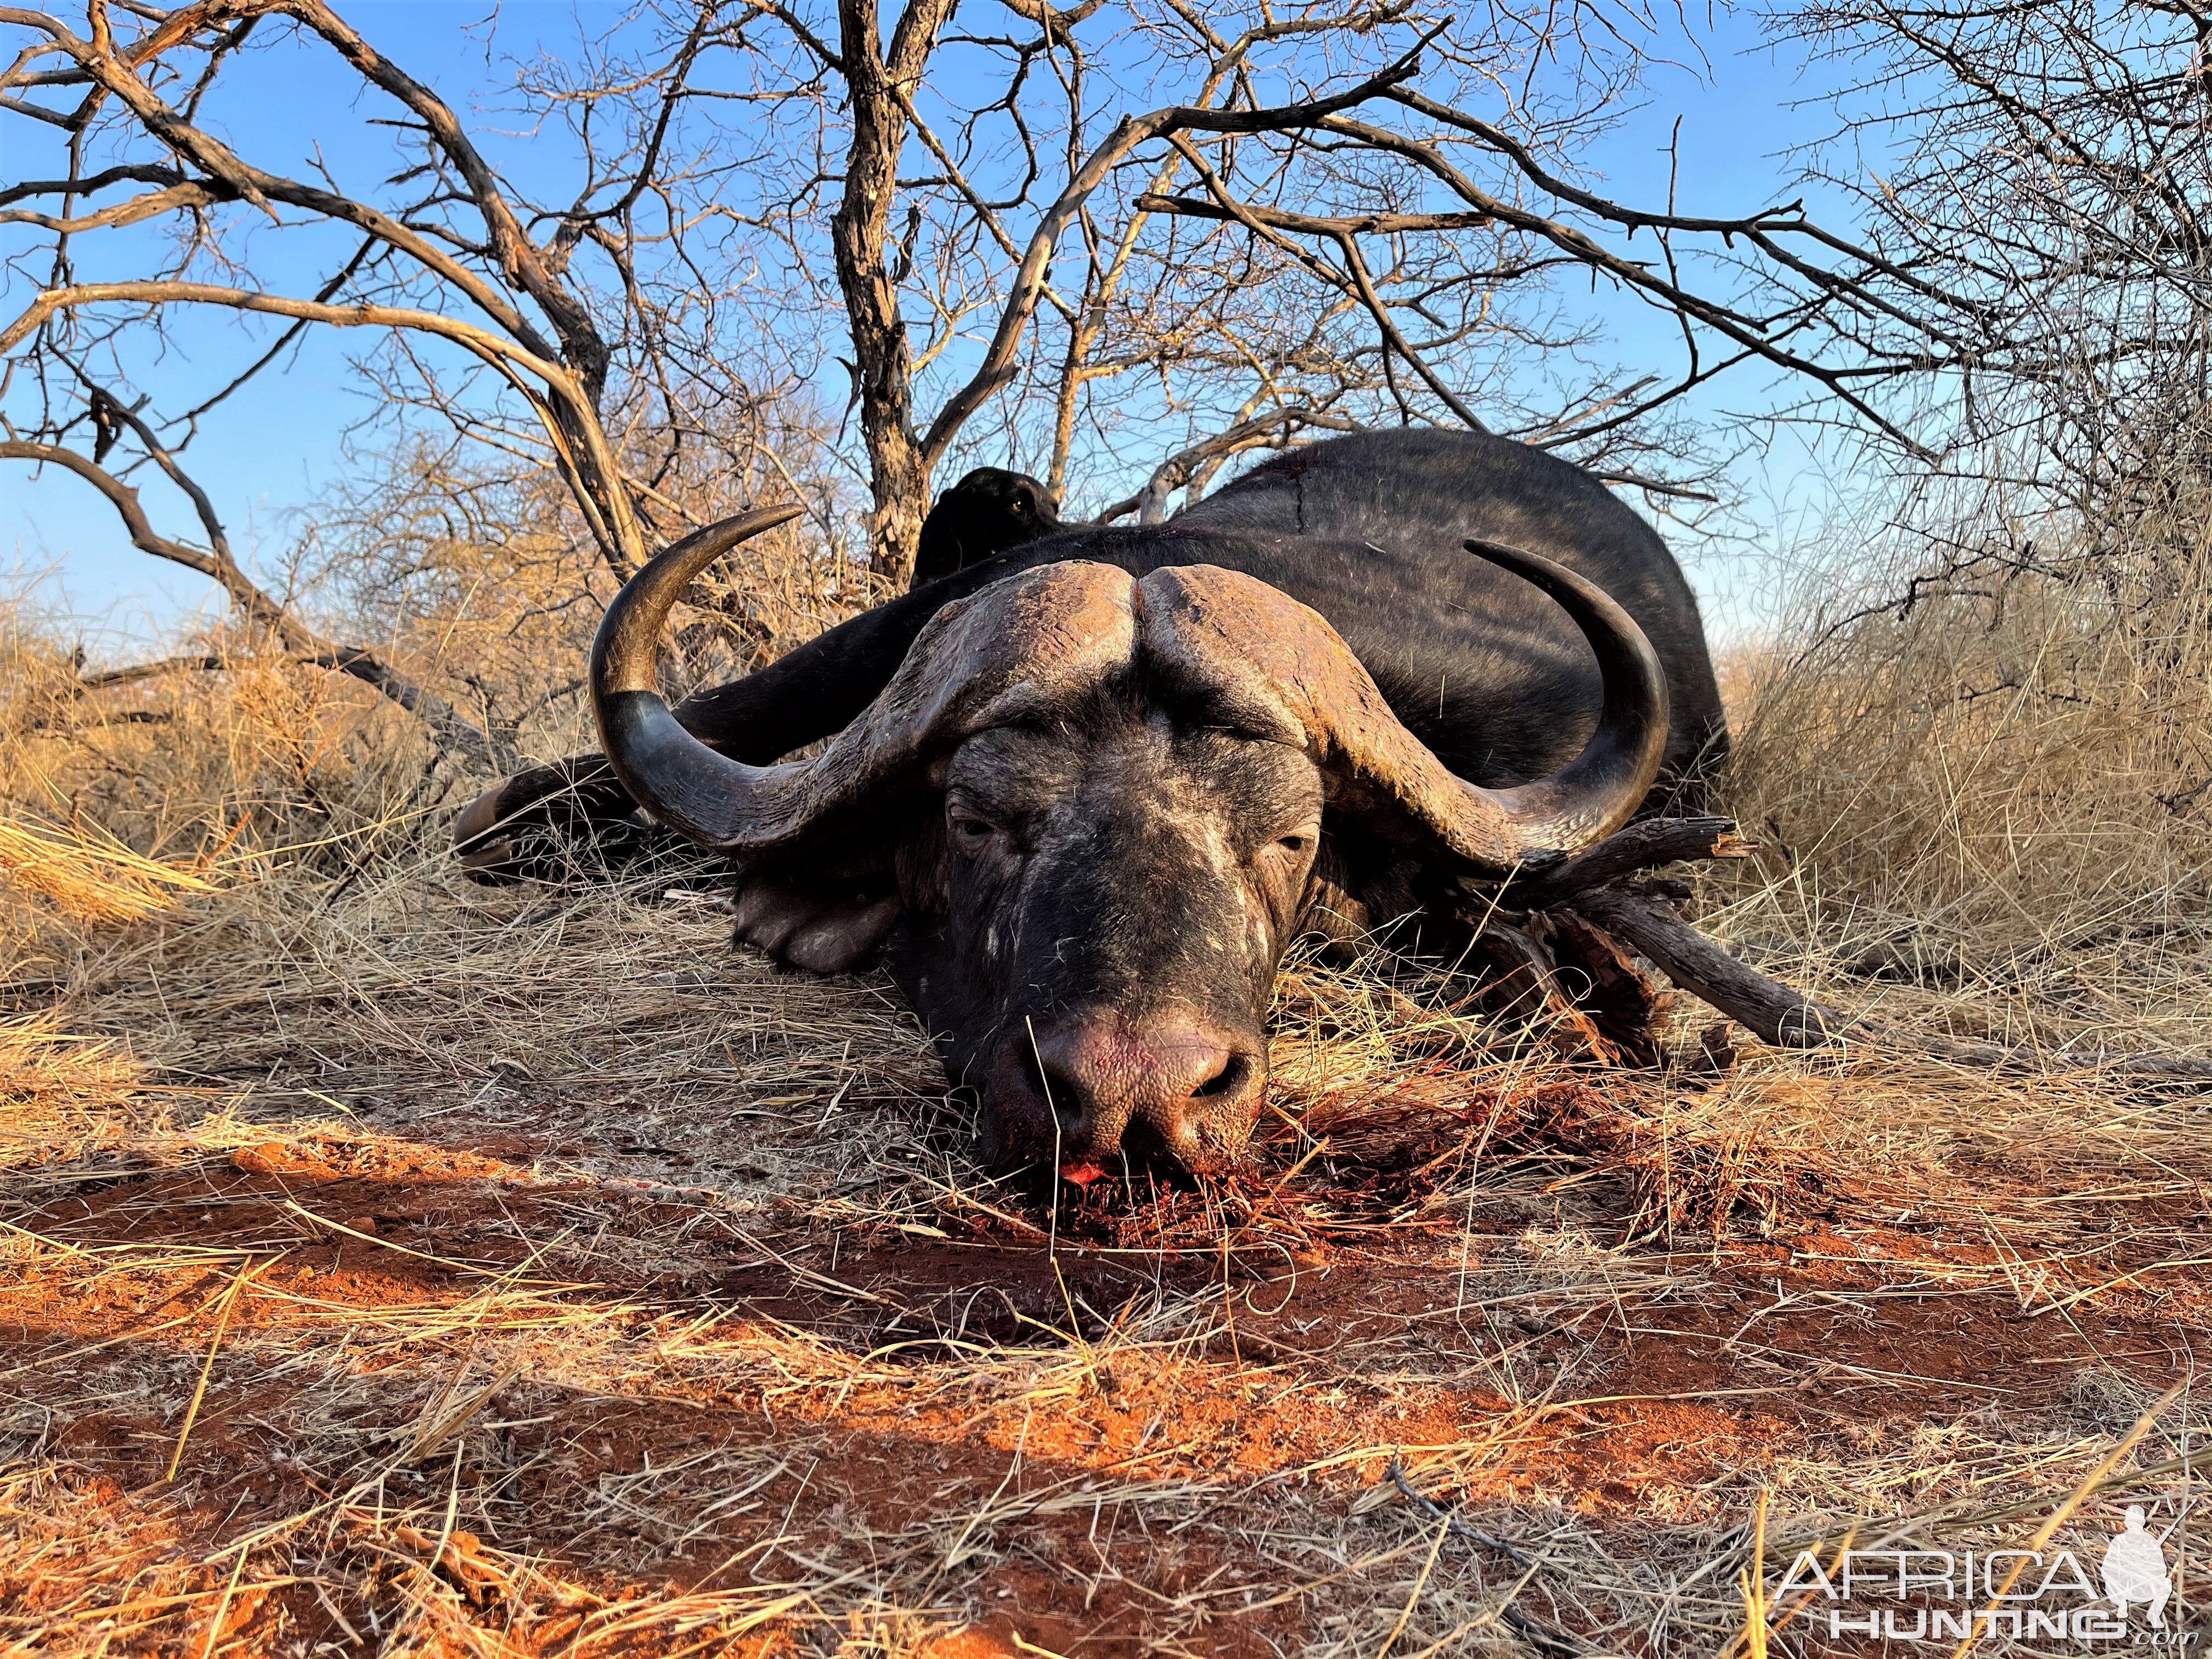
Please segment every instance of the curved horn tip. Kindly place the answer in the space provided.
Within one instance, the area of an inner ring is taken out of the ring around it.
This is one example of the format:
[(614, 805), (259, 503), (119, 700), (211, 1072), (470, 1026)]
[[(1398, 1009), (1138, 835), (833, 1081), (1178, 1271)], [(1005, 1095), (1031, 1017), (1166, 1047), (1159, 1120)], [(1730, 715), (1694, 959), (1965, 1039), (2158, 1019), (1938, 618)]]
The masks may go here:
[(805, 508), (799, 503), (750, 510), (701, 527), (657, 553), (626, 582), (608, 607), (592, 645), (589, 666), (593, 692), (650, 690), (656, 685), (653, 666), (665, 616), (693, 579), (712, 563), (741, 544), (797, 517)]
[(1604, 688), (1599, 725), (1583, 751), (1553, 776), (1494, 793), (1519, 830), (1524, 845), (1575, 850), (1592, 844), (1631, 819), (1662, 769), (1671, 723), (1665, 665), (1640, 626), (1617, 599), (1589, 576), (1529, 550), (1480, 538), (1468, 538), (1464, 549), (1531, 582), (1565, 608), (1595, 653)]
[(710, 564), (744, 542), (795, 518), (805, 509), (797, 502), (752, 510), (704, 526), (662, 550), (627, 581), (609, 605), (592, 641), (588, 667), (590, 693), (605, 755), (629, 794), (657, 818), (692, 840), (715, 846), (727, 840), (726, 816), (744, 817), (745, 804), (761, 791), (762, 772), (720, 755), (684, 730), (658, 694), (655, 661), (666, 616), (689, 583)]

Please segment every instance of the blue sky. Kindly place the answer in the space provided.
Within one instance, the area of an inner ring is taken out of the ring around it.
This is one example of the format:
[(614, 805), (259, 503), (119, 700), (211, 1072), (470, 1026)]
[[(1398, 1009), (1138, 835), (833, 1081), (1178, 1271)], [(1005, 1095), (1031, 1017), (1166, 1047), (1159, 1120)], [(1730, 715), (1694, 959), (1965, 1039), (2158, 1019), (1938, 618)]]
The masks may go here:
[[(1638, 109), (1596, 146), (1589, 161), (1622, 200), (1663, 201), (1669, 136), (1680, 119), (1680, 204), (1686, 212), (1737, 213), (1794, 192), (1786, 150), (1826, 132), (1826, 112), (1800, 106), (1821, 83), (1770, 50), (1751, 14), (1713, 13), (1692, 27), (1705, 61), (1651, 70)], [(346, 359), (370, 344), (364, 336), (311, 330), (290, 357), (222, 407), (191, 447), (191, 465), (215, 496), (237, 550), (256, 574), (278, 588), (302, 511), (348, 469), (349, 432), (373, 411)], [(6, 589), (33, 588), (40, 610), (70, 619), (96, 657), (126, 657), (196, 614), (220, 614), (222, 600), (204, 580), (131, 550), (110, 508), (80, 482), (55, 474), (32, 483), (27, 469), (11, 462), (0, 474), (10, 533), (0, 550)], [(256, 97), (222, 106), (222, 129), (242, 153), (296, 170), (316, 146), (341, 178), (383, 167), (382, 138), (361, 117), (387, 112), (325, 49), (292, 52)], [(1775, 577), (1762, 554), (1779, 553), (1828, 498), (1828, 485), (1793, 439), (1768, 456), (1741, 460), (1735, 483), (1751, 500), (1736, 538), (1725, 544), (1674, 535), (1723, 627), (1754, 626)], [(478, 96), (488, 81), (483, 0), (356, 0), (343, 10), (369, 40), (465, 110), (507, 167), (531, 169), (530, 143), (497, 136), (504, 123)], [(619, 15), (597, 0), (506, 0), (495, 46), (501, 54), (554, 50)], [(242, 358), (238, 325), (225, 313), (183, 319), (168, 371), (200, 386)], [(1723, 380), (1699, 398), (1699, 416), (1719, 425), (1797, 395), (1755, 368)], [(1613, 308), (1613, 349), (1632, 363), (1647, 350), (1659, 367), (1672, 339), (1671, 325), (1632, 304)], [(158, 524), (188, 527), (180, 501), (157, 483), (145, 492)], [(271, 264), (257, 271), (269, 287), (296, 289), (295, 275)], [(264, 234), (258, 247), (272, 259), (284, 238)], [(28, 294), (19, 287), (7, 294), (10, 314)]]

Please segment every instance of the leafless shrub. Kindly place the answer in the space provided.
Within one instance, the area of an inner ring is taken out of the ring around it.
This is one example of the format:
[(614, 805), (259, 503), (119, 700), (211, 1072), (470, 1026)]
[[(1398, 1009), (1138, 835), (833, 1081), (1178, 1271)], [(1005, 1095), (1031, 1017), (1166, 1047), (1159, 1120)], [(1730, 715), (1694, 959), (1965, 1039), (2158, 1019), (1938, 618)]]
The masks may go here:
[[(1462, 23), (1396, 3), (1200, 15), (1185, 7), (1011, 4), (1002, 33), (966, 33), (945, 0), (914, 0), (888, 21), (873, 8), (649, 3), (568, 61), (511, 63), (505, 92), (565, 176), (542, 200), (503, 171), (455, 107), (322, 0), (112, 9), (95, 0), (83, 12), (13, 11), (3, 118), (30, 175), (0, 190), (0, 222), (30, 233), (8, 261), (4, 459), (106, 497), (138, 548), (216, 580), (248, 627), (295, 659), (347, 673), (417, 715), (445, 752), (480, 770), (513, 764), (512, 726), (544, 689), (449, 697), (359, 639), (327, 634), (241, 566), (186, 454), (201, 425), (309, 328), (366, 331), (362, 372), (416, 423), (545, 473), (610, 580), (732, 495), (799, 495), (831, 556), (843, 549), (825, 459), (866, 476), (872, 563), (892, 582), (909, 571), (935, 474), (957, 457), (1013, 455), (1068, 487), (1076, 458), (1143, 479), (1097, 495), (1147, 518), (1243, 451), (1375, 423), (1496, 427), (1667, 496), (1698, 495), (1674, 403), (1734, 363), (1763, 362), (1860, 422), (1886, 422), (1869, 390), (1956, 355), (1955, 300), (1782, 204), (1723, 220), (1619, 204), (1577, 181), (1573, 154), (1633, 85), (1660, 26), (1636, 8), (1490, 8)], [(349, 179), (234, 151), (216, 113), (295, 53), (334, 56), (362, 79), (362, 114), (398, 131), (402, 168), (390, 178)], [(1601, 324), (1563, 315), (1567, 271), (1678, 319), (1683, 359), (1670, 373), (1569, 372), (1546, 348), (1590, 343)], [(179, 311), (236, 317), (240, 350), (180, 408), (158, 406), (147, 386)], [(848, 366), (862, 459), (800, 395), (825, 361)], [(153, 522), (125, 479), (159, 473), (190, 501), (191, 532)], [(272, 237), (320, 278), (274, 285), (252, 280)], [(429, 466), (460, 493), (440, 509), (467, 519), (479, 459)], [(775, 627), (726, 591), (719, 609), (738, 636)], [(1556, 91), (1502, 98), (1498, 88), (1555, 65)], [(120, 280), (83, 280), (93, 250), (112, 250)], [(1911, 304), (1870, 302), (1877, 276), (1911, 291)], [(454, 527), (416, 526), (399, 540), (454, 541)]]
[[(1925, 7), (1878, 0), (1808, 0), (1770, 9), (1770, 27), (1843, 65), (1838, 140), (1810, 158), (1823, 182), (1856, 200), (1876, 243), (1922, 280), (1968, 301), (1979, 346), (1948, 374), (1913, 389), (1923, 452), (1908, 473), (1942, 478), (1945, 500), (1919, 522), (1940, 540), (1971, 497), (1984, 573), (2106, 558), (2194, 569), (2203, 562), (2202, 505), (2212, 473), (2212, 432), (2204, 413), (2212, 370), (2212, 252), (2202, 209), (2212, 177), (2204, 16), (2191, 3), (2107, 8), (2089, 0), (1944, 0)], [(2069, 515), (2052, 534), (2000, 521), (2057, 507)], [(1865, 164), (1875, 146), (1892, 159), (1876, 169)], [(1966, 552), (1939, 548), (1939, 565)]]

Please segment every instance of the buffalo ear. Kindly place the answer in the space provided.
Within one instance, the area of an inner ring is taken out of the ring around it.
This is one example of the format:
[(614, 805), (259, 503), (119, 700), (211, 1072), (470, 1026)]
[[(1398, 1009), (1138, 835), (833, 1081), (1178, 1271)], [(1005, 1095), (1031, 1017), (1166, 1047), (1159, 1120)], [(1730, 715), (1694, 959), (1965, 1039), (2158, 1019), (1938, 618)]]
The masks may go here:
[(903, 907), (897, 894), (878, 880), (811, 875), (787, 871), (754, 870), (739, 875), (735, 905), (735, 941), (761, 949), (783, 966), (821, 975), (860, 971), (874, 964)]

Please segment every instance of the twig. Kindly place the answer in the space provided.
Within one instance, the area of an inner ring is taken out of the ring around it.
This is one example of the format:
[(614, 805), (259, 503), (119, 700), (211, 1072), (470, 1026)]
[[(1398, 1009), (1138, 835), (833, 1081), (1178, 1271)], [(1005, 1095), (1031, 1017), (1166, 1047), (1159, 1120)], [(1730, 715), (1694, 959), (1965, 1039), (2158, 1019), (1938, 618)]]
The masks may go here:
[(1387, 1478), (1433, 1522), (1448, 1522), (1449, 1530), (1454, 1534), (1504, 1554), (1519, 1566), (1534, 1565), (1534, 1559), (1511, 1540), (1474, 1528), (1445, 1510), (1411, 1485), (1397, 1459), (1392, 1459), (1386, 1471)]

